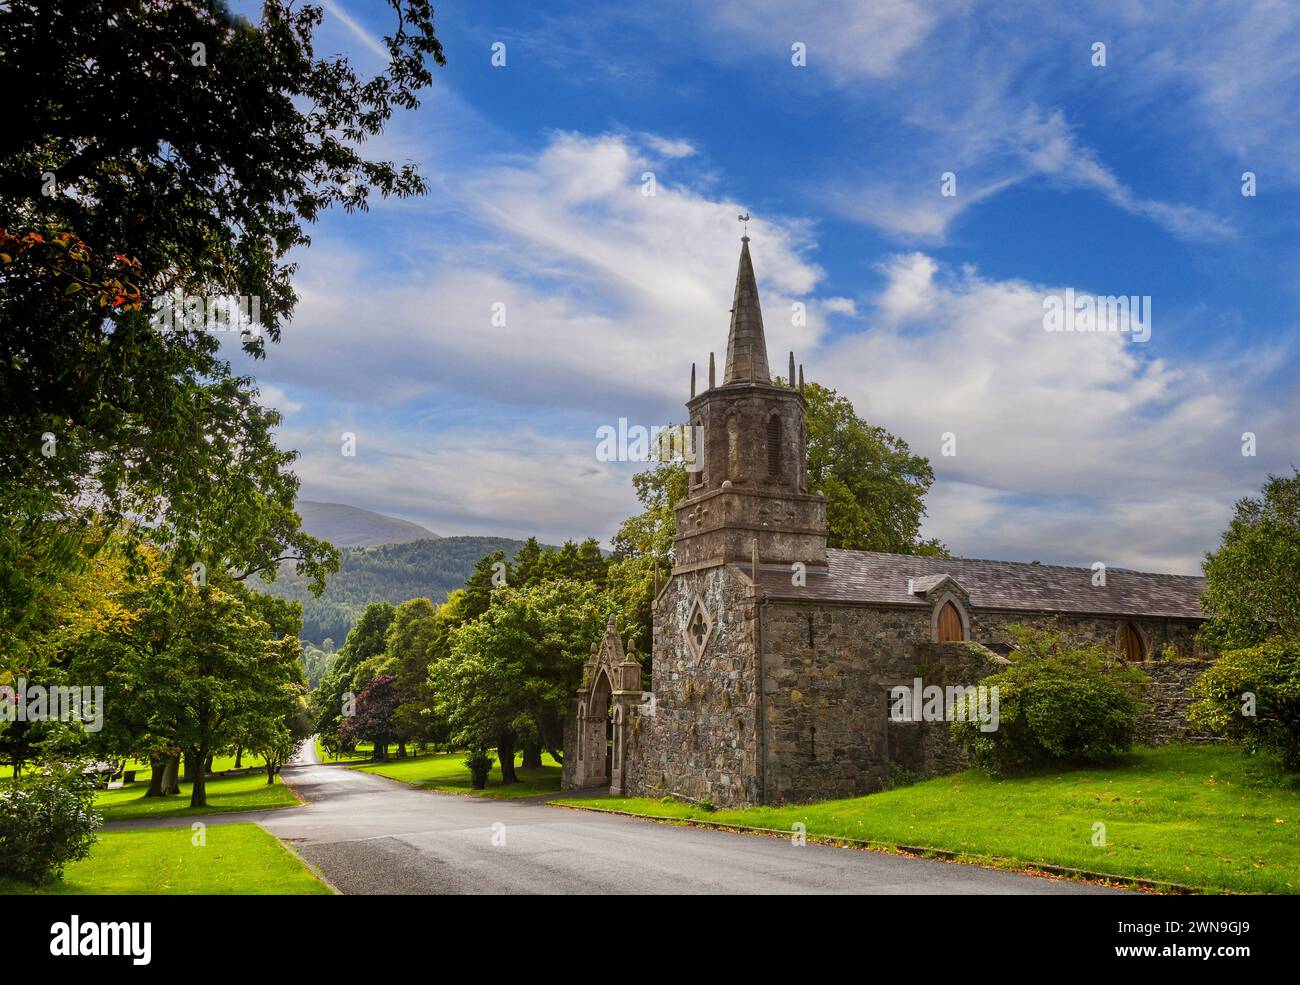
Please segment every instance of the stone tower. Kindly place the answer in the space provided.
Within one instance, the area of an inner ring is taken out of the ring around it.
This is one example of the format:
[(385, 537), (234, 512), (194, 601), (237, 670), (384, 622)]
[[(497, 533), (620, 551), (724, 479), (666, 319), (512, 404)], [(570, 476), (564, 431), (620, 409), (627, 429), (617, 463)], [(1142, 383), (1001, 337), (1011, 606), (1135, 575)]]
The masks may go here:
[(675, 571), (682, 572), (724, 563), (751, 563), (756, 540), (760, 564), (787, 565), (800, 562), (814, 570), (826, 568), (826, 518), (824, 498), (808, 492), (806, 460), (805, 400), (796, 378), (793, 352), (789, 361), (789, 378), (784, 386), (771, 380), (758, 292), (747, 238), (742, 239), (722, 385), (716, 385), (712, 354), (707, 389), (687, 402), (689, 421), (703, 437), (703, 468), (689, 474), (688, 497), (676, 508)]

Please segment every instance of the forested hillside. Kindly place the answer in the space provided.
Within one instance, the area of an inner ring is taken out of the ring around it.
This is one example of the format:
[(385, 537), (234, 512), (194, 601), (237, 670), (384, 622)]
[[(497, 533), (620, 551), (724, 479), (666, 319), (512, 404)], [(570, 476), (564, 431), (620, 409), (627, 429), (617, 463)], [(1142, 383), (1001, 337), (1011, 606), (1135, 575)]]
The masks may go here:
[(339, 645), (368, 603), (386, 601), (397, 604), (410, 598), (426, 597), (439, 604), (450, 590), (461, 587), (479, 559), (499, 549), (512, 559), (523, 542), (503, 537), (456, 536), (371, 547), (342, 549), (340, 570), (328, 579), (325, 593), (315, 599), (307, 589), (307, 581), (286, 568), (272, 585), (260, 587), (278, 597), (303, 602), (302, 639), (318, 644), (331, 637)]

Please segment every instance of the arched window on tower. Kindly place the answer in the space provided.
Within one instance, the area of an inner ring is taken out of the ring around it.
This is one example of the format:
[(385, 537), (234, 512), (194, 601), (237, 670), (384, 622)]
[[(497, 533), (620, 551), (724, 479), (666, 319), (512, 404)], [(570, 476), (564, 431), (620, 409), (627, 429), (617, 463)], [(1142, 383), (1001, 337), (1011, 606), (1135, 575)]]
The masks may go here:
[(703, 467), (705, 450), (703, 440), (703, 428), (702, 421), (696, 420), (692, 429), (684, 438), (689, 444), (688, 452), (694, 459), (693, 464), (701, 466), (690, 472), (690, 482), (692, 486), (698, 486), (704, 482), (705, 476)]
[(769, 417), (767, 428), (767, 443), (768, 473), (772, 476), (781, 475), (781, 449), (782, 429), (780, 417), (774, 414)]
[(729, 414), (726, 420), (726, 425), (728, 448), (727, 477), (737, 482), (740, 478), (740, 447), (739, 424), (735, 414)]

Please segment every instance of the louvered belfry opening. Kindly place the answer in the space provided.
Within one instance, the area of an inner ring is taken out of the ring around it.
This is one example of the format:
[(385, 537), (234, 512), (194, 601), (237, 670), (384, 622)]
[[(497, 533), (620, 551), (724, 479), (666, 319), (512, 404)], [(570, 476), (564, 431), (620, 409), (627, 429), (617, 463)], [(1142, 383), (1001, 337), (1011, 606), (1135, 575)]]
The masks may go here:
[(939, 613), (938, 626), (938, 641), (942, 643), (963, 641), (964, 637), (961, 616), (953, 602), (945, 601)]
[(1131, 623), (1125, 623), (1120, 632), (1120, 654), (1126, 662), (1142, 662), (1145, 658), (1145, 649), (1140, 635)]
[(768, 473), (772, 476), (779, 476), (781, 472), (781, 420), (776, 414), (769, 417), (767, 428), (767, 443)]

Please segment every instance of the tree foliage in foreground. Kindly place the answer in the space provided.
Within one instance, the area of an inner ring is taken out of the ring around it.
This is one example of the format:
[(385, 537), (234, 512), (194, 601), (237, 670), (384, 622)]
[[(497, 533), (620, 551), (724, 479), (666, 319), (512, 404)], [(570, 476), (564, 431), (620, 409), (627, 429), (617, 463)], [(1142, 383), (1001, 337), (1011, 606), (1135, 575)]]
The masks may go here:
[(331, 205), (365, 209), (371, 195), (408, 196), (426, 189), (414, 167), (370, 160), (360, 153), (363, 141), (382, 132), (395, 108), (412, 108), (431, 81), (429, 62), (443, 61), (428, 0), (392, 0), (387, 66), (376, 76), (360, 77), (343, 57), (317, 57), (313, 38), (323, 16), (319, 7), (266, 0), (257, 24), (235, 14), (220, 0), (72, 0), (58, 4), (13, 0), (0, 8), (0, 88), (7, 94), (5, 139), (0, 147), (0, 391), (6, 395), (0, 430), (0, 659), (18, 661), (40, 596), (66, 572), (77, 570), (104, 541), (88, 534), (100, 526), (162, 545), (182, 563), (200, 562), (240, 580), (273, 573), (290, 560), (317, 587), (338, 562), (333, 548), (302, 533), (293, 505), (299, 483), (288, 469), (295, 455), (277, 449), (271, 437), (280, 415), (259, 405), (253, 380), (233, 374), (212, 325), (162, 331), (150, 321), (153, 298), (255, 297), (260, 321), (231, 338), (258, 359), (295, 309), (290, 251), (309, 244), (306, 227)]
[(1258, 498), (1244, 498), (1235, 505), (1234, 515), (1217, 550), (1208, 554), (1204, 563), (1206, 587), (1201, 603), (1209, 619), (1200, 632), (1203, 641), (1216, 649), (1227, 650), (1255, 647), (1274, 635), (1300, 637), (1300, 470), (1290, 477), (1270, 476)]
[(77, 767), (56, 763), (41, 771), (5, 783), (0, 790), (0, 874), (38, 884), (61, 875), (65, 864), (86, 858), (95, 842), (95, 831), (103, 820), (94, 807), (95, 783)]
[(1196, 701), (1189, 710), (1188, 721), (1240, 744), (1251, 752), (1270, 751), (1280, 755), (1285, 769), (1300, 770), (1300, 637), (1277, 635), (1255, 646), (1229, 651), (1220, 656), (1193, 685), (1192, 694)]

